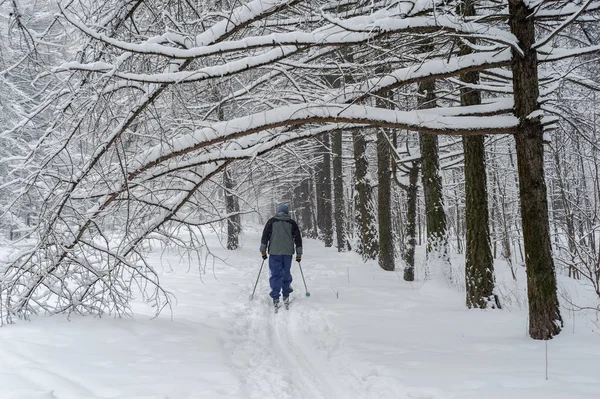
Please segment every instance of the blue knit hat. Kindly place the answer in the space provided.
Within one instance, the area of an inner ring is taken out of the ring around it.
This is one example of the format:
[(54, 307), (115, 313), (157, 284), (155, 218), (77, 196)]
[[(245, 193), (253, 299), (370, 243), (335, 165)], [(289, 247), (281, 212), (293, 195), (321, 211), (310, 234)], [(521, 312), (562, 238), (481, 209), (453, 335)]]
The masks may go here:
[(290, 213), (289, 212), (289, 208), (287, 204), (282, 204), (280, 205), (279, 206), (277, 212), (282, 212), (286, 214)]

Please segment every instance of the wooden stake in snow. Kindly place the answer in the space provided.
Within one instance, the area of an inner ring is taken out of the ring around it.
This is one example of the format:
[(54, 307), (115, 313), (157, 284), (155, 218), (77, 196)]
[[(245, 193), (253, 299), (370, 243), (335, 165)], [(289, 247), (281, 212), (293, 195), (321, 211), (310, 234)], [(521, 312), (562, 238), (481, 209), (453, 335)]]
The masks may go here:
[(548, 380), (548, 340), (546, 340), (545, 343), (545, 379)]

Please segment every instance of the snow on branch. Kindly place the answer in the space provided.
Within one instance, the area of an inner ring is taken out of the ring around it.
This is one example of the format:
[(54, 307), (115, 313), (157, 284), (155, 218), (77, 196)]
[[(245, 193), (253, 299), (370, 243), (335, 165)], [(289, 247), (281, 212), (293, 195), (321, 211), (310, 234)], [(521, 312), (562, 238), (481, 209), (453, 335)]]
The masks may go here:
[[(238, 131), (228, 123), (217, 124), (209, 128), (201, 129), (209, 131), (197, 132), (187, 137), (177, 139), (168, 145), (176, 151), (167, 154), (163, 153), (158, 160), (149, 153), (142, 155), (148, 161), (129, 175), (130, 185), (136, 185), (179, 170), (188, 169), (192, 167), (218, 161), (248, 159), (267, 153), (272, 150), (295, 141), (338, 130), (351, 131), (349, 130), (371, 127), (391, 127), (385, 122), (374, 119), (367, 123), (342, 121), (346, 118), (341, 114), (338, 122), (331, 122), (323, 126), (315, 126), (311, 124), (298, 127), (293, 120), (289, 121), (295, 128), (282, 131), (266, 130), (279, 124), (273, 120), (271, 125), (264, 123), (261, 130), (256, 132), (256, 124), (248, 123), (248, 129), (243, 132)], [(436, 123), (444, 124), (451, 119), (466, 130), (455, 133), (462, 135), (472, 133), (468, 128), (469, 123), (474, 126), (479, 125), (478, 129), (490, 129), (489, 134), (501, 134), (514, 131), (518, 122), (514, 117), (500, 117), (485, 128), (481, 123), (491, 115), (511, 112), (513, 105), (512, 98), (481, 105), (437, 109), (430, 113), (432, 118), (436, 118)], [(227, 144), (217, 150), (207, 146), (219, 143), (223, 139), (211, 135), (217, 129), (232, 130), (228, 133), (224, 133), (220, 136), (227, 137)], [(427, 118), (414, 113), (428, 114), (428, 110), (400, 113), (391, 111), (398, 116), (412, 114), (416, 118)], [(407, 127), (406, 123), (392, 126), (418, 130), (417, 126)], [(202, 149), (204, 152), (196, 152), (185, 159), (180, 159), (181, 156)], [(202, 137), (204, 141), (193, 144), (196, 137)], [(282, 114), (281, 109), (276, 109), (273, 114)], [(512, 119), (513, 125), (503, 123)], [(190, 143), (183, 149), (181, 143)], [(365, 107), (356, 106), (368, 113)]]
[(600, 53), (600, 45), (594, 45), (592, 46), (588, 46), (576, 48), (569, 49), (552, 47), (548, 46), (543, 46), (538, 49), (538, 56), (540, 62), (552, 62), (570, 58), (574, 58), (585, 55), (591, 54)]
[(76, 62), (71, 62), (64, 64), (54, 71), (58, 72), (68, 70), (80, 70), (106, 73), (118, 78), (130, 81), (160, 84), (168, 84), (198, 82), (214, 78), (220, 78), (232, 75), (259, 67), (271, 64), (285, 58), (299, 50), (296, 47), (290, 46), (273, 49), (260, 54), (229, 62), (221, 65), (205, 67), (197, 70), (169, 72), (150, 74), (125, 73), (117, 71), (117, 67), (113, 65), (101, 62), (89, 64), (83, 64)]
[[(116, 39), (94, 31), (68, 14), (64, 14), (68, 21), (91, 37), (121, 50), (140, 54), (155, 55), (180, 59), (192, 59), (232, 52), (249, 50), (268, 47), (291, 46), (340, 46), (363, 43), (394, 33), (429, 33), (441, 30), (484, 39), (518, 48), (518, 42), (510, 32), (477, 23), (465, 23), (461, 20), (450, 16), (441, 16), (434, 19), (427, 17), (400, 18), (387, 11), (383, 14), (380, 12), (368, 17), (357, 17), (342, 21), (334, 19), (335, 24), (319, 28), (311, 32), (296, 31), (287, 33), (275, 33), (259, 36), (251, 36), (236, 40), (204, 43), (205, 37), (199, 40), (193, 45), (184, 37), (169, 32), (162, 35), (149, 38), (144, 43), (133, 43)], [(179, 48), (161, 43), (179, 43), (188, 48)], [(62, 68), (67, 69), (68, 63)]]
[(378, 76), (353, 85), (348, 85), (331, 96), (330, 100), (338, 102), (346, 102), (355, 101), (370, 93), (374, 94), (431, 78), (436, 79), (454, 76), (465, 72), (490, 69), (508, 65), (512, 58), (510, 48), (496, 53), (476, 53), (445, 59), (436, 59), (426, 60), (421, 63), (396, 70), (382, 76)]
[[(360, 105), (327, 104), (304, 104), (280, 107), (271, 110), (229, 120), (225, 122), (216, 123), (209, 127), (203, 128), (190, 134), (176, 138), (169, 143), (169, 152), (165, 153), (163, 144), (147, 151), (139, 157), (137, 163), (144, 166), (138, 170), (146, 170), (174, 156), (179, 156), (204, 147), (235, 138), (239, 138), (262, 130), (313, 123), (346, 123), (411, 130), (434, 134), (472, 135), (483, 134), (504, 134), (513, 133), (518, 124), (518, 119), (513, 116), (497, 116), (481, 118), (444, 115), (444, 111), (455, 115), (461, 113), (451, 108), (445, 109), (406, 111), (390, 110)], [(471, 107), (469, 111), (472, 115), (478, 110), (488, 113), (490, 106)]]
[(543, 38), (537, 41), (532, 47), (532, 48), (536, 49), (546, 44), (568, 26), (588, 9), (594, 2), (594, 0), (587, 0), (579, 9), (571, 15), (557, 27), (551, 32)]
[[(592, 1), (586, 0), (569, 0), (560, 5), (551, 8), (549, 7), (544, 7), (544, 3), (541, 7), (537, 7), (534, 16), (537, 20), (547, 20), (551, 19), (554, 20), (565, 17), (569, 18), (575, 15), (579, 16), (583, 11), (588, 13), (600, 10), (600, 1), (596, 0)], [(552, 6), (551, 2), (548, 2)]]

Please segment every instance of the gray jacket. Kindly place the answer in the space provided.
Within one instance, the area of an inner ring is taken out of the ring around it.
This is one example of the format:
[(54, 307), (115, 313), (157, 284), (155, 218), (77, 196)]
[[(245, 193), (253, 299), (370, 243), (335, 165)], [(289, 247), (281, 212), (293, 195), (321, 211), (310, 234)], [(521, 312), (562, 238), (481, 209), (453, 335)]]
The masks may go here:
[(283, 212), (279, 212), (265, 224), (261, 240), (260, 252), (265, 253), (268, 247), (269, 255), (293, 255), (295, 251), (298, 257), (302, 255), (302, 238), (297, 223), (287, 214)]

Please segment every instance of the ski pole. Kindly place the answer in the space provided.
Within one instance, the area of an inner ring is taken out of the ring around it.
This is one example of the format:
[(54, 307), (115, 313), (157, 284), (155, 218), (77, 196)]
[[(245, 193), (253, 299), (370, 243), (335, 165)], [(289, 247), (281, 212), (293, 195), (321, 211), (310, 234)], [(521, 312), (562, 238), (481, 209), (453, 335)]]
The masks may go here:
[(300, 260), (298, 262), (301, 273), (305, 288), (306, 292), (305, 296), (306, 295), (308, 298), (310, 295), (310, 293), (307, 288), (306, 283), (302, 269)]
[(250, 300), (252, 300), (257, 286), (262, 269), (265, 261), (265, 259), (263, 259), (256, 281), (253, 291), (252, 295), (250, 296)]

